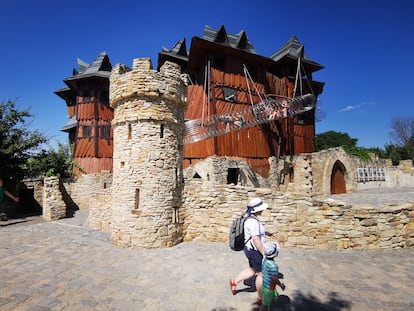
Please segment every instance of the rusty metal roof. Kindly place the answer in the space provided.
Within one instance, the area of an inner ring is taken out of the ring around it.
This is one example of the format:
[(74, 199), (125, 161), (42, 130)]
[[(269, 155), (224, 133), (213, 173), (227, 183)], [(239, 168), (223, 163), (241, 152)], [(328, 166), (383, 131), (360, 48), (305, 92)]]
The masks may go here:
[(304, 51), (304, 45), (301, 43), (294, 34), (286, 43), (283, 47), (276, 52), (271, 55), (270, 57), (273, 61), (278, 62), (282, 60), (287, 58), (294, 59), (302, 58), (302, 61), (312, 68), (312, 71), (316, 71), (325, 67), (312, 60), (308, 58)]
[(211, 42), (220, 43), (236, 49), (241, 49), (246, 51), (250, 53), (257, 54), (252, 44), (248, 39), (246, 34), (243, 30), (236, 34), (228, 34), (223, 24), (218, 30), (214, 29), (207, 25), (206, 24), (203, 34), (202, 38)]

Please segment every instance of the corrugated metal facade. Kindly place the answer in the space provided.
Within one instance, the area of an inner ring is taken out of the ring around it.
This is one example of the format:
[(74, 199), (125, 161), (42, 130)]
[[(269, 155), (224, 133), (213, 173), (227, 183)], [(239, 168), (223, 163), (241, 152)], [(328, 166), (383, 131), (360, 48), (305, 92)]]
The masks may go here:
[[(268, 158), (272, 156), (287, 155), (314, 151), (314, 124), (302, 125), (298, 124), (298, 117), (270, 122), (266, 124), (243, 129), (237, 132), (230, 133), (191, 144), (184, 145), (185, 168), (201, 159), (214, 155), (240, 157), (245, 158), (248, 163), (252, 165), (256, 172), (265, 177), (269, 174)], [(189, 105), (185, 117), (190, 120), (213, 114), (223, 114), (243, 109), (248, 105), (259, 102), (259, 98), (250, 86), (249, 92), (248, 82), (243, 74), (226, 72), (211, 67), (210, 97), (209, 101), (208, 91), (199, 85), (189, 85), (188, 90)], [(291, 97), (294, 85), (286, 78), (281, 78), (266, 72), (266, 84), (254, 82), (254, 88), (260, 93), (287, 96)], [(225, 100), (223, 88), (230, 87), (237, 90), (235, 97), (232, 101)]]
[(71, 123), (66, 126), (65, 130), (69, 135), (70, 142), (74, 144), (73, 154), (75, 163), (74, 172), (78, 174), (98, 173), (104, 170), (112, 171), (113, 143), (113, 131), (111, 123), (114, 117), (113, 109), (109, 105), (109, 78), (112, 66), (106, 53), (102, 52), (98, 56), (90, 65), (78, 59), (79, 73), (75, 71), (72, 76), (64, 80), (67, 87), (54, 92), (66, 101), (68, 111), (68, 115), (71, 119)]
[(76, 163), (81, 167), (80, 172), (84, 171), (88, 173), (97, 173), (103, 170), (107, 170), (112, 171), (113, 141), (113, 130), (111, 126), (111, 121), (114, 116), (113, 109), (107, 104), (99, 102), (99, 97), (92, 97), (86, 100), (79, 96), (78, 100), (77, 113), (78, 126), (75, 141), (74, 156)]

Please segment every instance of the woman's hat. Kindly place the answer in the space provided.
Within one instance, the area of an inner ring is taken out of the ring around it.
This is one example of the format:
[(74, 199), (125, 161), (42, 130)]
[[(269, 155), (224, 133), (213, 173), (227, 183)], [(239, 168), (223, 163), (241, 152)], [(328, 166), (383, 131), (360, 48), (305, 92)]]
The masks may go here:
[(263, 244), (264, 252), (265, 257), (271, 259), (278, 256), (280, 249), (280, 247), (278, 243), (276, 242), (267, 242)]
[(262, 199), (258, 198), (254, 198), (250, 200), (248, 206), (247, 206), (251, 211), (251, 213), (256, 213), (264, 210), (267, 209), (268, 205), (267, 203), (264, 203)]

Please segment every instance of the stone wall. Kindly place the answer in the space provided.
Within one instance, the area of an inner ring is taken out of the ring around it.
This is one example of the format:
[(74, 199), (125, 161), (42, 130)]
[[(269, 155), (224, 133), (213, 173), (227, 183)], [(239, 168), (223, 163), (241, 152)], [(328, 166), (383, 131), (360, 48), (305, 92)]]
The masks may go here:
[[(269, 188), (259, 188), (230, 185), (216, 185), (198, 180), (186, 181), (183, 196), (183, 203), (179, 210), (176, 221), (183, 225), (182, 240), (187, 241), (206, 241), (227, 243), (229, 227), (233, 219), (244, 214), (247, 202), (253, 197), (260, 197), (269, 203), (269, 209), (264, 212), (261, 217), (267, 231), (276, 233), (278, 241), (285, 247), (293, 247), (313, 249), (369, 249), (414, 247), (414, 202), (397, 203), (386, 203), (378, 205), (358, 204), (349, 204), (323, 196), (311, 197), (289, 192), (276, 191)], [(89, 225), (95, 229), (111, 232), (111, 187), (90, 193), (90, 204)], [(43, 216), (48, 220), (55, 220), (65, 217), (65, 208), (62, 197), (59, 192), (58, 178), (45, 179)], [(91, 181), (92, 177), (78, 181), (85, 184), (81, 187), (86, 187), (86, 181)]]
[[(166, 213), (175, 227), (174, 243), (182, 241), (198, 241), (227, 242), (229, 226), (234, 218), (243, 214), (250, 198), (257, 196), (263, 198), (271, 206), (261, 217), (268, 231), (277, 233), (278, 240), (286, 247), (333, 249), (353, 248), (358, 249), (414, 247), (414, 202), (378, 204), (373, 205), (361, 204), (350, 204), (326, 198), (327, 192), (317, 196), (311, 190), (310, 184), (317, 188), (323, 172), (323, 164), (330, 166), (339, 158), (349, 170), (364, 164), (345, 160), (346, 156), (339, 151), (330, 155), (323, 152), (320, 157), (318, 153), (295, 157), (293, 182), (287, 182), (285, 186), (291, 190), (281, 189), (283, 184), (278, 187), (256, 187), (252, 184), (248, 186), (236, 185), (227, 185), (223, 172), (223, 165), (236, 163), (226, 159), (208, 159), (204, 164), (187, 169), (184, 173), (185, 178), (181, 204), (176, 202), (174, 213)], [(89, 226), (94, 229), (112, 232), (113, 210), (122, 206), (123, 202), (113, 202), (112, 185), (112, 174), (107, 171), (100, 174), (91, 174), (83, 176), (73, 183), (65, 183), (65, 189), (77, 207), (89, 209)], [(59, 193), (59, 181), (53, 178), (45, 180), (43, 199), (43, 213), (46, 220), (54, 220), (65, 217), (68, 205)], [(403, 163), (402, 167), (389, 167), (400, 180), (409, 180), (412, 170), (408, 163)], [(270, 166), (275, 170), (286, 165), (279, 159)], [(156, 197), (149, 198), (156, 204), (163, 204), (158, 197), (160, 193), (155, 193)], [(136, 224), (140, 223), (138, 215), (143, 215), (129, 210), (130, 215), (135, 215)], [(151, 241), (150, 247), (172, 246), (167, 243), (160, 245)], [(242, 161), (237, 161), (238, 166), (244, 170), (249, 170)], [(149, 177), (153, 176), (152, 167), (145, 169)], [(141, 227), (137, 226), (134, 230), (139, 231), (133, 236), (140, 237)], [(200, 178), (193, 178), (194, 172), (201, 173)], [(130, 245), (126, 247), (143, 247), (145, 246)], [(134, 174), (135, 178), (141, 174)], [(155, 225), (155, 216), (152, 224)]]
[(191, 182), (191, 185), (186, 185), (185, 189), (183, 209), (184, 219), (184, 241), (191, 241), (195, 240), (204, 241), (223, 242), (227, 243), (228, 239), (229, 227), (233, 219), (243, 214), (249, 199), (256, 196), (264, 199), (269, 205), (269, 209), (264, 212), (261, 217), (268, 232), (276, 233), (278, 241), (286, 247), (294, 247), (314, 249), (343, 249), (348, 248), (365, 249), (414, 247), (414, 201), (401, 204), (385, 204), (381, 206), (355, 205), (349, 205), (329, 199), (321, 199), (315, 200), (308, 197), (290, 193), (274, 192), (270, 189), (233, 186), (209, 186), (200, 182)]
[(246, 161), (236, 157), (226, 157), (212, 156), (195, 164), (184, 171), (185, 178), (191, 179), (196, 176), (206, 182), (208, 182), (214, 185), (220, 185), (227, 184), (228, 170), (231, 169), (239, 169), (239, 176), (237, 181), (237, 185), (252, 187), (271, 187), (273, 178), (265, 179), (255, 172), (249, 164)]
[(45, 219), (51, 221), (61, 219), (66, 217), (66, 206), (63, 200), (61, 191), (60, 190), (60, 182), (59, 178), (55, 177), (49, 177), (44, 179), (43, 198), (42, 203), (43, 201), (43, 209), (42, 214)]
[(93, 209), (97, 205), (96, 198), (98, 194), (103, 191), (109, 193), (112, 186), (112, 181), (113, 175), (108, 171), (102, 171), (101, 173), (89, 174), (84, 174), (79, 177), (75, 180), (64, 180), (63, 183), (64, 189), (70, 198), (71, 202), (67, 202), (69, 208), (76, 209), (78, 208), (83, 209)]
[(403, 160), (405, 161), (400, 161), (399, 165), (395, 167), (390, 164), (387, 168), (387, 174), (386, 187), (409, 187), (414, 185), (414, 169), (412, 160)]

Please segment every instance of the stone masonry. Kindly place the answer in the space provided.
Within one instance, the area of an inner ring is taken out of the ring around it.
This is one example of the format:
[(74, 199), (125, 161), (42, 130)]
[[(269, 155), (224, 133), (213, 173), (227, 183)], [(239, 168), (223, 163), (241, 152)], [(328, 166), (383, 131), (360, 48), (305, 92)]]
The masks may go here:
[(115, 115), (112, 124), (114, 131), (114, 142), (112, 200), (112, 242), (120, 247), (156, 248), (174, 245), (182, 241), (182, 225), (179, 219), (183, 182), (182, 167), (182, 146), (184, 123), (184, 113), (186, 106), (186, 84), (181, 78), (180, 66), (167, 61), (159, 71), (152, 70), (150, 58), (134, 59), (132, 70), (122, 65), (118, 65), (113, 68), (110, 80), (110, 103)]
[[(279, 241), (286, 247), (329, 249), (360, 248), (393, 248), (414, 247), (414, 200), (397, 204), (385, 202), (374, 206), (365, 204), (348, 204), (325, 197), (330, 193), (331, 174), (334, 164), (339, 162), (343, 168), (347, 194), (361, 189), (395, 187), (412, 187), (414, 183), (414, 172), (412, 163), (404, 162), (397, 167), (375, 160), (365, 162), (346, 154), (342, 148), (335, 148), (317, 153), (295, 155), (289, 159), (273, 157), (269, 159), (270, 175), (267, 179), (260, 176), (242, 159), (212, 156), (182, 172), (182, 143), (184, 128), (184, 112), (186, 108), (186, 81), (181, 75), (179, 66), (167, 61), (159, 72), (152, 70), (150, 58), (134, 59), (132, 69), (122, 65), (116, 65), (113, 69), (110, 80), (110, 101), (115, 113), (113, 122), (114, 138), (113, 175), (108, 172), (87, 175), (72, 183), (65, 183), (65, 190), (76, 207), (89, 209), (89, 224), (92, 228), (110, 232), (113, 244), (128, 248), (156, 248), (172, 246), (183, 241), (200, 241), (227, 242), (231, 220), (242, 215), (250, 198), (261, 196), (271, 207), (263, 213), (262, 218), (268, 231), (276, 233)], [(44, 217), (49, 220), (63, 218), (65, 207), (62, 197), (58, 195), (59, 183), (56, 179), (45, 180), (43, 203)], [(366, 166), (385, 166), (385, 180), (361, 183), (357, 182), (356, 168)], [(240, 171), (237, 184), (227, 184), (227, 168), (236, 168)]]
[(66, 206), (63, 200), (62, 195), (60, 189), (60, 179), (56, 177), (49, 177), (44, 179), (43, 202), (43, 210), (42, 214), (45, 219), (51, 221), (61, 219), (66, 217)]

